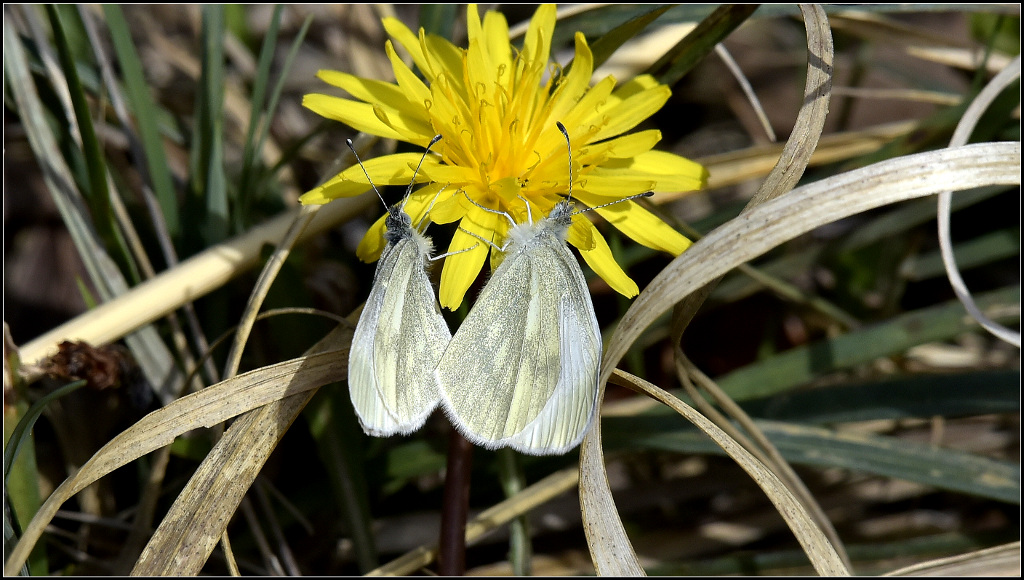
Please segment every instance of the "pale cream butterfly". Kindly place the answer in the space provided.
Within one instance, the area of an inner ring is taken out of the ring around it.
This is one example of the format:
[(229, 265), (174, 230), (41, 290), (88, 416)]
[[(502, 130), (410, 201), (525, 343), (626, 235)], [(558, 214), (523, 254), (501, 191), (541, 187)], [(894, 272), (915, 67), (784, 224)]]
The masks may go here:
[[(491, 449), (509, 447), (531, 455), (563, 454), (579, 444), (596, 416), (602, 343), (600, 330), (584, 275), (565, 241), (574, 213), (571, 198), (571, 150), (569, 198), (556, 204), (546, 218), (534, 223), (526, 200), (528, 223), (516, 223), (509, 214), (478, 206), (503, 215), (513, 224), (502, 247), (492, 246), (505, 254), (441, 357), (434, 372), (444, 411), (454, 426), (472, 443)], [(557, 127), (569, 138), (560, 122)]]
[[(415, 181), (415, 172), (402, 203), (387, 208), (385, 240), (387, 244), (377, 264), (372, 287), (355, 329), (349, 355), (348, 380), (351, 399), (360, 423), (367, 434), (378, 436), (410, 433), (420, 428), (438, 404), (440, 397), (433, 378), (433, 369), (452, 335), (440, 312), (426, 269), (433, 248), (430, 238), (421, 233), (404, 209)], [(437, 135), (426, 148), (424, 160), (429, 150), (442, 136)]]

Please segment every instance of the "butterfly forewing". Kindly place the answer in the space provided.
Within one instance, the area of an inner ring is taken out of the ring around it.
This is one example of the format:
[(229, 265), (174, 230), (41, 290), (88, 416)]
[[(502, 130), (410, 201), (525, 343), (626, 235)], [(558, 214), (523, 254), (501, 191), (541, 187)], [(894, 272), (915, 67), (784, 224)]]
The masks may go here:
[(389, 242), (378, 264), (373, 286), (353, 336), (349, 365), (349, 382), (351, 398), (361, 424), (367, 433), (377, 436), (409, 433), (421, 427), (440, 399), (432, 375), (433, 368), (451, 335), (438, 309), (425, 268), (430, 249), (430, 241), (408, 226), (397, 221), (389, 221)]

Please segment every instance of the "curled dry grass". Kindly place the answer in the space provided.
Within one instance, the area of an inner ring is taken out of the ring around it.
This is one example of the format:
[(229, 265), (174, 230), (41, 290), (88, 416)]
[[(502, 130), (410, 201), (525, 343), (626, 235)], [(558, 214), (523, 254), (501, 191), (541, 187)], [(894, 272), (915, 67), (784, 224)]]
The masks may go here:
[[(223, 284), (257, 262), (262, 244), (277, 245), (254, 288), (231, 352), (226, 378), (195, 393), (173, 399), (109, 441), (46, 499), (6, 559), (5, 574), (17, 574), (62, 504), (100, 478), (198, 428), (232, 422), (191, 477), (148, 540), (131, 571), (138, 575), (198, 575), (223, 536), (235, 511), (281, 438), (320, 386), (344, 379), (351, 326), (342, 324), (300, 357), (233, 376), (253, 321), (284, 259), (295, 245), (362, 212), (369, 200), (361, 198), (334, 202), (318, 210), (296, 210), (211, 247), (143, 283), (120, 291), (96, 308), (20, 347), (20, 358), (30, 362), (50, 356), (59, 339), (74, 338), (100, 345), (130, 335)], [(957, 143), (945, 149), (895, 157), (796, 187), (809, 164), (834, 160), (828, 155), (852, 156), (877, 146), (870, 131), (846, 136), (821, 136), (830, 104), (833, 62), (830, 22), (819, 7), (802, 7), (807, 43), (807, 70), (804, 99), (792, 133), (781, 153), (760, 148), (707, 162), (714, 186), (764, 175), (766, 160), (776, 159), (744, 211), (705, 236), (656, 275), (630, 306), (607, 339), (601, 380), (624, 385), (666, 405), (705, 432), (754, 479), (780, 513), (819, 574), (850, 574), (850, 563), (820, 511), (778, 463), (779, 456), (735, 438), (672, 393), (616, 367), (657, 318), (675, 308), (673, 333), (676, 341), (715, 285), (727, 272), (826, 224), (894, 203), (954, 191), (1020, 183), (1020, 146), (1018, 142)], [(557, 471), (475, 517), (467, 527), (467, 541), (471, 542), (578, 484), (588, 546), (598, 574), (631, 575), (644, 574), (610, 492), (599, 422), (582, 444), (580, 468)], [(70, 174), (44, 124), (28, 124), (41, 118), (29, 73), (18, 36), (9, 30), (5, 11), (5, 62), (10, 67), (11, 89), (36, 150), (52, 154), (44, 171), (53, 190), (70, 190)], [(946, 562), (918, 565), (895, 574), (935, 573), (940, 568), (962, 572), (973, 563), (1019, 564), (1019, 543)], [(373, 574), (408, 574), (431, 563), (437, 547), (423, 546), (375, 570)], [(1009, 63), (1009, 71), (992, 83), (1019, 77), (1019, 59)], [(979, 97), (979, 111), (999, 92), (1001, 86)], [(910, 126), (888, 128), (898, 135)]]

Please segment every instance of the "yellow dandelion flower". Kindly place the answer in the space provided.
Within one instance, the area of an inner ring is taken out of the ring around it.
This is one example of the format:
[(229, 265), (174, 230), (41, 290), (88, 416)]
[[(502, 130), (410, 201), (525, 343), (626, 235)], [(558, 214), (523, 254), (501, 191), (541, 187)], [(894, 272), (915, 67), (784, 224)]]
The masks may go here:
[[(708, 175), (701, 165), (676, 155), (652, 150), (662, 135), (654, 129), (623, 135), (663, 106), (671, 90), (645, 74), (618, 87), (610, 75), (592, 86), (593, 57), (581, 32), (575, 35), (575, 59), (564, 76), (549, 61), (551, 40), (556, 20), (554, 5), (542, 5), (532, 17), (521, 52), (510, 45), (507, 21), (499, 12), (487, 12), (482, 21), (474, 4), (467, 9), (469, 47), (465, 50), (438, 36), (412, 32), (395, 18), (382, 21), (391, 39), (385, 45), (397, 82), (391, 83), (367, 79), (336, 71), (320, 71), (321, 80), (347, 91), (355, 100), (320, 94), (306, 94), (303, 104), (313, 111), (364, 132), (425, 147), (437, 133), (444, 137), (423, 164), (416, 180), (429, 183), (413, 193), (404, 207), (415, 224), (429, 208), (428, 220), (440, 224), (460, 222), (447, 251), (469, 250), (446, 257), (438, 294), (442, 307), (456, 309), (492, 250), (473, 235), (501, 246), (510, 227), (509, 221), (476, 205), (511, 214), (518, 222), (526, 221), (526, 199), (534, 216), (545, 216), (567, 193), (570, 176), (567, 144), (555, 124), (558, 120), (567, 128), (572, 148), (572, 200), (592, 207), (644, 191), (686, 191), (702, 188)], [(629, 200), (594, 211), (639, 244), (678, 255), (692, 242), (636, 203)], [(577, 248), (586, 263), (614, 289), (629, 298), (638, 294), (637, 286), (616, 263), (604, 238), (584, 214), (577, 214), (569, 230), (568, 242)], [(369, 186), (361, 168), (352, 167), (299, 198), (303, 204), (318, 204), (364, 192)], [(376, 184), (406, 185), (421, 157), (417, 152), (385, 156), (366, 161), (365, 168)], [(357, 256), (369, 262), (378, 258), (384, 246), (384, 215), (370, 229), (357, 249)], [(391, 41), (401, 46), (411, 57), (423, 80), (402, 62)], [(492, 254), (493, 266), (501, 258)]]

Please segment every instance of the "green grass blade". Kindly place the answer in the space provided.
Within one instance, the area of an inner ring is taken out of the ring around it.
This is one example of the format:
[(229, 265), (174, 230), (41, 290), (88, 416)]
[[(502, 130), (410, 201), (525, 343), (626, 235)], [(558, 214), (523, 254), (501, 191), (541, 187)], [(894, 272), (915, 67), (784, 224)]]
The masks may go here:
[[(104, 250), (85, 215), (75, 181), (58, 148), (33, 81), (17, 34), (10, 30), (5, 19), (4, 50), (5, 73), (11, 80), (10, 87), (19, 114), (35, 156), (42, 166), (47, 189), (59, 211), (90, 277), (105, 302), (126, 292), (129, 288), (120, 271)], [(152, 326), (145, 327), (126, 337), (126, 341), (147, 379), (164, 402), (168, 401), (170, 390), (179, 384), (180, 374), (171, 355)]]
[[(22, 450), (11, 462), (4, 479), (4, 499), (9, 508), (4, 510), (4, 532), (5, 560), (9, 555), (13, 545), (17, 542), (21, 527), (35, 515), (41, 504), (38, 468), (36, 458), (34, 440), (30, 433), (22, 433), (18, 441), (13, 441), (15, 428), (21, 425), (21, 421), (30, 411), (30, 407), (23, 397), (4, 406), (4, 435), (5, 455), (8, 447), (20, 446)], [(23, 566), (23, 574), (48, 575), (47, 555), (44, 543), (35, 546), (27, 562), (27, 571)]]
[(4, 475), (5, 480), (9, 477), (12, 466), (21, 448), (25, 444), (33, 426), (49, 403), (64, 396), (85, 385), (86, 380), (80, 380), (65, 385), (46, 395), (33, 404), (14, 428), (9, 439), (5, 441), (3, 461)]
[[(1020, 472), (1017, 463), (992, 459), (964, 452), (884, 436), (846, 433), (808, 425), (759, 420), (757, 424), (788, 461), (797, 464), (850, 469), (920, 483), (938, 488), (1016, 504), (1020, 503)], [(725, 454), (721, 449), (701, 433), (691, 429), (666, 429), (666, 423), (645, 418), (609, 418), (604, 426), (608, 442), (620, 441), (632, 448), (638, 446), (685, 453)], [(682, 422), (672, 417), (677, 427)]]
[[(271, 124), (270, 120), (276, 110), (290, 70), (312, 21), (312, 14), (304, 21), (289, 50), (277, 81), (274, 87), (268, 104), (261, 116), (262, 122), (257, 121), (260, 127), (258, 136), (255, 143), (254, 152), (262, 150), (268, 138)], [(249, 213), (252, 201), (258, 198), (264, 189), (263, 184), (256, 181), (260, 179), (268, 179), (275, 174), (286, 160), (291, 158), (287, 152), (282, 154), (282, 159), (275, 167), (261, 176), (253, 168), (255, 164), (255, 154), (250, 161), (251, 165), (243, 177), (249, 185), (248, 190), (239, 191), (239, 220), (246, 224), (250, 218)]]
[(139, 273), (123, 236), (117, 225), (116, 218), (110, 202), (111, 193), (107, 186), (107, 169), (103, 154), (102, 147), (97, 138), (84, 89), (77, 73), (77, 67), (61, 16), (55, 5), (47, 5), (46, 10), (53, 32), (54, 40), (69, 92), (81, 139), (88, 179), (88, 187), (82, 190), (83, 196), (90, 208), (93, 224), (109, 252), (114, 253), (127, 268), (136, 284), (140, 279)]
[[(508, 559), (511, 565), (513, 574), (517, 576), (531, 576), (532, 547), (527, 515), (522, 515), (512, 520), (509, 524), (510, 528), (509, 549)], [(506, 498), (512, 497), (527, 487), (526, 480), (519, 454), (510, 448), (503, 448), (496, 451), (498, 461), (499, 477)]]
[[(559, 21), (553, 36), (552, 46), (563, 46), (570, 41), (575, 31), (583, 32), (588, 39), (600, 37), (628, 20), (638, 17), (650, 10), (651, 5), (637, 4), (606, 4)], [(825, 12), (830, 15), (848, 12), (876, 14), (916, 12), (956, 12), (965, 13), (978, 12), (1015, 14), (1013, 5), (884, 4), (823, 5)], [(717, 7), (712, 4), (676, 4), (659, 19), (660, 24), (694, 23), (703, 20)], [(754, 14), (754, 18), (763, 19), (782, 17), (799, 17), (801, 13), (796, 4), (761, 4)]]
[[(903, 204), (854, 229), (845, 237), (828, 250), (839, 253), (850, 252), (880, 241), (888, 239), (922, 224), (933, 222), (936, 218), (936, 202), (931, 199), (922, 199)], [(820, 261), (822, 254), (826, 253), (826, 246), (816, 246), (784, 254), (758, 264), (756, 268), (763, 273), (782, 279), (792, 279), (805, 273)], [(711, 298), (719, 302), (729, 302), (741, 299), (763, 289), (764, 285), (744, 275), (732, 272), (712, 291)], [(987, 187), (960, 193), (952, 199), (952, 210), (957, 211), (1008, 191), (1005, 187)], [(729, 220), (739, 212), (726, 210), (708, 220), (711, 224)], [(712, 229), (707, 222), (700, 230)], [(649, 249), (643, 248), (646, 252), (651, 253)], [(922, 258), (916, 258), (913, 264)]]
[[(617, 49), (630, 40), (634, 38), (673, 6), (670, 5), (658, 7), (631, 19), (616, 27), (593, 42), (590, 47), (593, 55), (593, 68), (597, 68), (607, 61)], [(567, 71), (572, 63), (566, 67)]]
[(945, 373), (898, 376), (876, 381), (836, 385), (825, 388), (796, 391), (744, 402), (741, 406), (749, 415), (760, 418), (824, 425), (848, 422), (918, 418), (923, 419), (938, 416), (947, 418), (1000, 413), (1013, 413), (1019, 410), (1020, 372), (1015, 369), (957, 373), (949, 374)]
[(327, 471), (331, 486), (353, 544), (353, 549), (361, 572), (366, 573), (379, 565), (377, 554), (364, 467), (363, 446), (365, 440), (357, 424), (348, 399), (347, 389), (322, 389), (303, 411), (319, 454)]
[(424, 29), (427, 34), (435, 34), (447, 39), (452, 40), (452, 35), (455, 23), (458, 20), (461, 9), (457, 4), (426, 4), (420, 6), (419, 25)]
[[(826, 373), (869, 362), (874, 359), (904, 352), (910, 347), (929, 342), (949, 339), (977, 327), (976, 323), (967, 320), (962, 306), (956, 299), (939, 305), (908, 312), (883, 323), (855, 331), (838, 337), (791, 349), (764, 360), (748, 365), (717, 378), (718, 384), (737, 401), (771, 395), (808, 382)], [(1019, 285), (978, 295), (978, 305), (983, 309), (1019, 303)], [(1005, 313), (997, 318), (1005, 321), (1019, 318), (1019, 313)]]
[(103, 8), (125, 85), (128, 104), (136, 119), (145, 154), (148, 177), (158, 201), (168, 234), (175, 240), (180, 236), (180, 222), (177, 200), (158, 123), (158, 116), (153, 113), (157, 108), (149, 89), (141, 62), (133, 44), (127, 23), (120, 6), (106, 3)]
[[(992, 232), (958, 244), (954, 248), (954, 255), (958, 267), (961, 271), (1020, 255), (1020, 228), (1014, 228)], [(909, 280), (918, 281), (945, 275), (946, 271), (939, 250), (916, 257), (904, 266), (902, 274)]]
[(409, 481), (426, 473), (436, 473), (444, 469), (446, 462), (446, 455), (433, 447), (426, 441), (420, 439), (415, 439), (389, 450), (384, 460), (385, 465), (383, 470), (387, 479), (381, 491), (385, 495), (390, 495), (409, 483)]
[(723, 5), (702, 21), (696, 28), (653, 64), (645, 71), (656, 77), (661, 83), (672, 86), (684, 76), (736, 28), (751, 16), (759, 5)]
[[(271, 94), (270, 100), (266, 109), (265, 116), (270, 117), (276, 110), (282, 93), (285, 86), (285, 82), (304, 39), (312, 22), (312, 14), (305, 19), (290, 48), (285, 60), (278, 79)], [(261, 148), (268, 137), (270, 126), (270, 122), (266, 120), (261, 127), (261, 131), (257, 143), (257, 150)]]
[(224, 148), (223, 137), (223, 108), (225, 84), (223, 42), (225, 22), (223, 5), (207, 5), (202, 8), (201, 56), (202, 68), (195, 107), (195, 121), (190, 152), (191, 189), (190, 206), (195, 214), (190, 220), (192, 233), (205, 247), (226, 239), (229, 233), (229, 208), (223, 160)]
[[(617, 28), (626, 25), (629, 21), (642, 18), (651, 11), (653, 5), (631, 4), (606, 4), (561, 20), (556, 28), (552, 42), (553, 46), (560, 46), (571, 43), (575, 31), (581, 32), (589, 39), (600, 38)], [(699, 22), (713, 12), (715, 6), (703, 4), (691, 4), (687, 5), (671, 5), (669, 10), (659, 20), (659, 24), (690, 22)]]
[(255, 137), (261, 122), (268, 125), (270, 120), (264, 120), (263, 105), (269, 80), (270, 68), (272, 64), (279, 32), (282, 6), (277, 4), (274, 9), (261, 49), (251, 97), (250, 117), (243, 148), (243, 161), (241, 173), (239, 177), (238, 208), (236, 215), (236, 228), (242, 229), (248, 221), (248, 215), (255, 192), (253, 186), (257, 177), (252, 173), (257, 152), (262, 148), (256, 145)]

